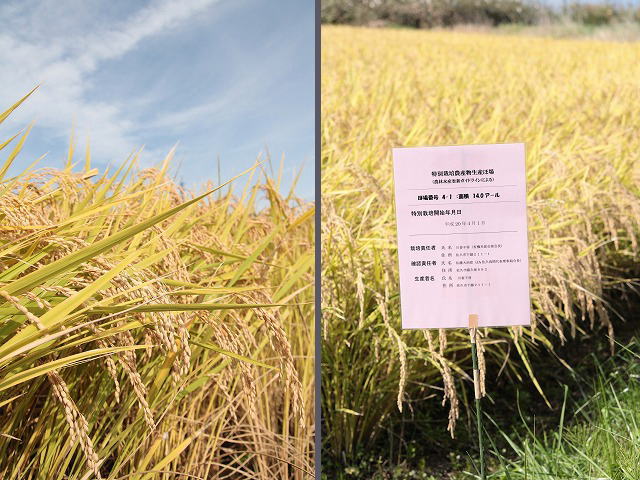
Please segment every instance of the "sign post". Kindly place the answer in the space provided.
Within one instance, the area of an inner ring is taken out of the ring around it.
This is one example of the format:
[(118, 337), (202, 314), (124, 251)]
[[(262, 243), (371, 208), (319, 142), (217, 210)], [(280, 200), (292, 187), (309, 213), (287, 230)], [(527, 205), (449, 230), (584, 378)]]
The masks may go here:
[(479, 451), (480, 470), (481, 478), (482, 480), (486, 479), (485, 468), (482, 420), (482, 410), (481, 401), (482, 395), (480, 387), (478, 362), (477, 353), (477, 339), (476, 335), (478, 322), (478, 318), (476, 314), (469, 314), (469, 328), (471, 345), (474, 391), (474, 395), (476, 410), (477, 427)]
[(525, 158), (524, 143), (504, 144), (401, 148), (393, 148), (393, 153), (402, 325), (403, 329), (469, 328), (474, 374), (474, 387), (480, 455), (481, 478), (485, 479), (485, 468), (482, 431), (482, 416), (477, 351), (477, 328), (530, 325), (530, 298), (529, 293)]

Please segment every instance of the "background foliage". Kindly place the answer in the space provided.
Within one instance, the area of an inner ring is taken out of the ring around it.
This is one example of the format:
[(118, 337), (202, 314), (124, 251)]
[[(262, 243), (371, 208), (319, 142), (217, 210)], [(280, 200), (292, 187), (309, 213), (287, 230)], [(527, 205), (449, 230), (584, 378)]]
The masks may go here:
[(553, 8), (547, 4), (531, 0), (327, 0), (322, 2), (321, 17), (323, 23), (336, 24), (371, 25), (393, 25), (417, 28), (450, 27), (455, 25), (478, 24), (494, 26), (508, 24), (518, 24), (529, 25), (572, 21), (591, 26), (606, 25), (618, 22), (640, 22), (640, 8), (636, 7), (612, 3), (570, 2), (558, 8)]

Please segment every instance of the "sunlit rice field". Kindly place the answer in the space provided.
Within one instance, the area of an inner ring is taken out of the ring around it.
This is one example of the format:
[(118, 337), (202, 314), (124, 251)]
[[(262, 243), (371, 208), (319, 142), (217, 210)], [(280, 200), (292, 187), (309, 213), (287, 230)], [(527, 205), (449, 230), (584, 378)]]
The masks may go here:
[(0, 479), (172, 479), (177, 478), (228, 479), (306, 479), (313, 470), (313, 322), (313, 205), (280, 191), (278, 174), (270, 175), (261, 164), (225, 185), (204, 184), (201, 196), (178, 187), (169, 174), (173, 152), (154, 169), (140, 169), (136, 152), (117, 169), (101, 172), (92, 167), (90, 149), (72, 144), (62, 169), (39, 169), (37, 164), (14, 177), (6, 174), (30, 132), (29, 128), (1, 144), (3, 159), (0, 163)]
[[(386, 420), (409, 403), (436, 393), (449, 410), (451, 434), (464, 401), (460, 386), (469, 384), (470, 355), (466, 331), (402, 332), (400, 328), (391, 155), (391, 147), (511, 142), (526, 142), (532, 312), (532, 328), (492, 329), (482, 332), (480, 367), (511, 380), (535, 385), (544, 402), (544, 385), (539, 385), (528, 361), (532, 352), (553, 349), (553, 343), (595, 331), (614, 337), (618, 313), (607, 300), (612, 291), (624, 295), (637, 279), (640, 232), (640, 43), (618, 43), (589, 40), (553, 39), (480, 33), (322, 26), (322, 288), (323, 328), (322, 373), (324, 438), (327, 455), (346, 463), (358, 449), (365, 448), (383, 433)], [(482, 378), (482, 388), (490, 388), (494, 379)]]

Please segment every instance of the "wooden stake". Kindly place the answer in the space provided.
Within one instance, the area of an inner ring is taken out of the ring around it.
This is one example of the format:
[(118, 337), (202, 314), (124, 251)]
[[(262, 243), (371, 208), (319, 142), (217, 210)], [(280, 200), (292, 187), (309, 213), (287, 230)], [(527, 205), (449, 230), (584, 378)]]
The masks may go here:
[(478, 436), (478, 440), (480, 460), (480, 474), (482, 480), (486, 480), (485, 464), (484, 457), (483, 433), (482, 422), (482, 412), (481, 399), (482, 395), (480, 387), (476, 339), (478, 324), (478, 314), (469, 314), (469, 330), (471, 342), (474, 387), (476, 411)]

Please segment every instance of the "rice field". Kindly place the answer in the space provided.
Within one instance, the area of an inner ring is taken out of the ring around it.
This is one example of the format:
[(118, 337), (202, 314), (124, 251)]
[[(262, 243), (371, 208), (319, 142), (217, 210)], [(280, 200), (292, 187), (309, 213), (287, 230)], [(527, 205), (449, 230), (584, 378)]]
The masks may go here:
[[(298, 199), (293, 192), (280, 192), (280, 174), (270, 175), (261, 164), (222, 185), (206, 184), (200, 194), (184, 190), (170, 177), (173, 151), (155, 168), (140, 168), (136, 151), (117, 168), (101, 172), (92, 166), (90, 148), (71, 144), (61, 169), (41, 169), (36, 163), (15, 177), (6, 174), (27, 139), (30, 127), (0, 145), (4, 159), (0, 164), (0, 479), (167, 479), (171, 478), (260, 479), (304, 479), (313, 471), (313, 342), (313, 205)], [(3, 122), (20, 101), (0, 116)]]
[(513, 382), (534, 384), (542, 402), (548, 401), (529, 360), (533, 353), (551, 352), (555, 345), (592, 332), (613, 339), (620, 316), (608, 299), (612, 291), (623, 298), (637, 285), (640, 231), (640, 87), (640, 44), (452, 31), (360, 28), (343, 26), (322, 26), (322, 303), (323, 337), (322, 358), (323, 454), (344, 465), (386, 435), (399, 410), (411, 410), (427, 397), (438, 396), (449, 411), (449, 431), (455, 435), (457, 417), (469, 398), (470, 345), (466, 331), (401, 332), (391, 158), (391, 147), (513, 142), (526, 142), (532, 314), (532, 328), (484, 329), (480, 354), (482, 389), (490, 389), (497, 375)]

